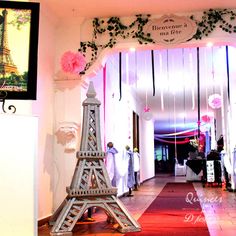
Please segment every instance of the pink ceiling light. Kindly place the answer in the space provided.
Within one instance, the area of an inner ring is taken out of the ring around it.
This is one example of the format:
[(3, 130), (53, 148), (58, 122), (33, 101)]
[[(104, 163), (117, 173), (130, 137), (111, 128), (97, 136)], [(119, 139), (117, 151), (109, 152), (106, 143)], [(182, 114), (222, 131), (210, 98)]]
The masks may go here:
[(75, 74), (78, 74), (83, 71), (86, 65), (86, 61), (84, 56), (79, 52), (75, 53), (70, 51), (68, 51), (64, 53), (61, 58), (61, 67), (64, 72)]
[(221, 108), (222, 104), (222, 97), (218, 94), (212, 94), (214, 95), (210, 95), (208, 99), (208, 103), (211, 108), (216, 109)]

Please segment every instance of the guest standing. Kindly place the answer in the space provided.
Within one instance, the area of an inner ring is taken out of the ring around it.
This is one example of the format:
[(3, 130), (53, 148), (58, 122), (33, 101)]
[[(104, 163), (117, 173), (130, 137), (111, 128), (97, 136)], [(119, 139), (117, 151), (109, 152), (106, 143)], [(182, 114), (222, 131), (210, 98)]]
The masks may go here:
[(106, 161), (106, 165), (107, 171), (111, 181), (112, 186), (116, 187), (117, 185), (117, 169), (116, 156), (115, 156), (118, 152), (116, 148), (114, 148), (114, 146), (112, 142), (108, 142), (107, 144)]
[(140, 155), (138, 151), (138, 148), (134, 148), (134, 154), (133, 152), (134, 162), (134, 180), (135, 178), (134, 190), (136, 190), (137, 192), (139, 183), (138, 178), (138, 174), (140, 170)]
[(127, 186), (129, 190), (128, 196), (133, 196), (132, 194), (132, 190), (134, 186), (135, 181), (134, 178), (134, 160), (133, 153), (128, 145), (126, 147), (126, 156), (128, 159), (128, 171)]

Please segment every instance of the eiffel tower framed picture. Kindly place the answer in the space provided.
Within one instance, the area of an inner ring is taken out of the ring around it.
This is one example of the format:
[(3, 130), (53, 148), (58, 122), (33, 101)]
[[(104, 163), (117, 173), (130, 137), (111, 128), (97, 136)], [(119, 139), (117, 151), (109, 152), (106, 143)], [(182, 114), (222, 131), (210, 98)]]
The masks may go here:
[(37, 66), (38, 44), (39, 16), (39, 3), (33, 2), (25, 2), (1, 1), (0, 4), (0, 100), (4, 99), (36, 100), (37, 82)]

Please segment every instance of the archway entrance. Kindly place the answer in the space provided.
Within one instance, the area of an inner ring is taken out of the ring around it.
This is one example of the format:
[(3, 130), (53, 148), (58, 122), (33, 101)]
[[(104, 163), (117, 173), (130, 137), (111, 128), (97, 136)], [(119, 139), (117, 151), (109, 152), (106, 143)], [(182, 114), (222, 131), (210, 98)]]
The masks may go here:
[[(103, 124), (106, 131), (106, 141), (112, 140), (121, 153), (127, 143), (133, 146), (133, 129), (132, 118), (133, 112), (137, 113), (140, 118), (140, 138), (141, 165), (145, 173), (141, 173), (141, 181), (148, 176), (147, 172), (154, 174), (155, 150), (154, 139), (159, 140), (167, 150), (170, 142), (179, 144), (174, 147), (174, 151), (165, 151), (165, 159), (167, 155), (170, 162), (168, 171), (173, 171), (173, 165), (176, 156), (181, 164), (187, 157), (187, 151), (179, 146), (190, 142), (183, 142), (189, 139), (192, 139), (198, 136), (199, 114), (200, 116), (200, 129), (202, 133), (210, 130), (210, 138), (204, 148), (205, 153), (214, 148), (217, 140), (221, 134), (226, 135), (229, 123), (228, 115), (229, 95), (228, 79), (236, 74), (232, 64), (234, 59), (235, 51), (235, 47), (228, 47), (228, 55), (226, 55), (226, 46), (214, 46), (212, 47), (200, 47), (199, 59), (197, 56), (197, 48), (181, 48), (154, 50), (154, 71), (153, 69), (152, 54), (152, 50), (138, 50), (134, 52), (126, 51), (121, 54), (115, 53), (109, 56), (106, 62), (104, 69), (91, 79), (97, 88), (104, 103), (104, 111), (105, 121)], [(221, 107), (216, 109), (211, 107), (209, 103), (209, 97), (214, 94), (219, 94), (222, 99)], [(143, 116), (145, 108), (150, 108), (153, 117), (152, 121), (145, 120)], [(234, 87), (234, 82), (230, 79), (230, 90)], [(197, 61), (199, 64), (199, 70), (197, 67)], [(208, 120), (202, 118), (208, 116)], [(227, 68), (227, 62), (229, 67), (229, 72)], [(153, 81), (153, 71), (155, 77)]]

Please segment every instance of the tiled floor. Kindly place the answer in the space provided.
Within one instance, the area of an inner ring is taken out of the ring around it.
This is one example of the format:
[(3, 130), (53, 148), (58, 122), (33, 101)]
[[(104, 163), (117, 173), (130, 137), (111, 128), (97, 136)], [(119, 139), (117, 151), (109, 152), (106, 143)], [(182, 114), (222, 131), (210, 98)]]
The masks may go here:
[[(219, 187), (207, 187), (203, 188), (201, 182), (194, 182), (194, 186), (199, 197), (195, 200), (200, 200), (210, 233), (213, 236), (236, 236), (236, 193), (224, 191)], [(122, 197), (121, 200), (135, 219), (138, 219), (145, 210), (160, 192), (167, 182), (185, 182), (185, 177), (176, 177), (168, 175), (158, 175), (157, 177), (145, 182), (140, 186), (139, 191), (134, 191), (134, 197)], [(118, 232), (110, 225), (106, 223), (106, 216), (104, 212), (99, 211), (92, 214), (96, 221), (92, 223), (85, 223), (76, 225), (74, 236), (83, 235), (95, 236), (122, 235), (122, 234)], [(45, 225), (39, 228), (38, 232), (38, 236), (43, 236), (50, 235), (50, 228)], [(200, 218), (195, 220), (201, 220)]]

